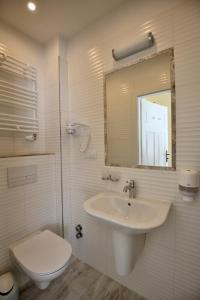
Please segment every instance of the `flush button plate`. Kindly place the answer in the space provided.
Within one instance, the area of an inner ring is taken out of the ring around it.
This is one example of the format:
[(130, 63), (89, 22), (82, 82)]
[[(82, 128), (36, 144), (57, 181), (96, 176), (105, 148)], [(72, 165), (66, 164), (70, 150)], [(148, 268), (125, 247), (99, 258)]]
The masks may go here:
[(33, 183), (37, 181), (37, 166), (35, 165), (26, 165), (28, 166), (12, 167), (8, 168), (7, 171), (7, 179), (8, 187), (10, 188), (28, 184)]

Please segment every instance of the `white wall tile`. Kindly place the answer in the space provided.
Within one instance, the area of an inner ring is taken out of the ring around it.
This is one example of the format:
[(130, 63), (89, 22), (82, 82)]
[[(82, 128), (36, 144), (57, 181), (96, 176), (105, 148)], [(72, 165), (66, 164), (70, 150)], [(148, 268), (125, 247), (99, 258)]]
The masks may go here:
[[(169, 172), (120, 168), (121, 182), (113, 184), (101, 182), (101, 173), (104, 168), (104, 153), (103, 74), (124, 65), (131, 64), (144, 55), (153, 53), (171, 47), (175, 48), (177, 123), (177, 169), (188, 167), (200, 169), (199, 140), (199, 108), (199, 70), (200, 66), (199, 53), (200, 48), (199, 37), (200, 2), (198, 0), (154, 1), (143, 0), (138, 2), (129, 1), (119, 9), (87, 28), (68, 43), (67, 49), (64, 41), (58, 38), (49, 42), (44, 49), (23, 35), (17, 33), (3, 24), (0, 28), (0, 40), (6, 43), (16, 56), (20, 57), (23, 52), (24, 61), (29, 61), (39, 69), (39, 103), (40, 137), (33, 147), (12, 135), (0, 135), (0, 153), (19, 153), (24, 150), (37, 152), (42, 151), (54, 152), (56, 156), (8, 159), (0, 161), (0, 271), (7, 268), (9, 263), (7, 247), (10, 243), (39, 228), (48, 227), (60, 230), (61, 216), (61, 173), (60, 154), (62, 149), (62, 160), (65, 236), (71, 241), (74, 253), (88, 263), (151, 300), (198, 300), (200, 296), (199, 286), (200, 268), (200, 245), (197, 237), (200, 224), (199, 205), (199, 196), (193, 204), (182, 204), (177, 187), (177, 172)], [(144, 250), (132, 274), (126, 278), (118, 277), (114, 270), (110, 230), (89, 217), (83, 210), (83, 203), (89, 197), (105, 189), (122, 191), (126, 179), (135, 178), (137, 185), (137, 192), (140, 197), (170, 200), (174, 203), (169, 219), (163, 227), (148, 235)], [(151, 49), (117, 63), (112, 61), (111, 52), (113, 47), (131, 41), (134, 37), (146, 32), (151, 29), (156, 39), (156, 46)], [(24, 186), (15, 190), (7, 189), (6, 180), (6, 168), (11, 165), (28, 164), (35, 162), (39, 167), (39, 181), (32, 186)], [(89, 148), (97, 151), (97, 160), (88, 160), (79, 150), (79, 139), (65, 135), (65, 124), (67, 120), (86, 123), (91, 126), (92, 138)], [(75, 237), (74, 227), (80, 222), (84, 229), (84, 237), (78, 241)], [(61, 103), (62, 144), (60, 142), (59, 91)], [(58, 55), (62, 58), (60, 73), (58, 66)], [(61, 82), (59, 87), (59, 75)]]
[(38, 115), (40, 128), (40, 132), (36, 142), (32, 143), (24, 140), (24, 134), (7, 133), (0, 131), (0, 155), (9, 154), (13, 155), (16, 154), (37, 152), (45, 152), (44, 128), (43, 115), (44, 111), (45, 113), (44, 106), (44, 54), (43, 47), (39, 44), (35, 42), (30, 38), (23, 34), (19, 32), (0, 21), (0, 42), (6, 45), (9, 54), (14, 56), (24, 62), (33, 66), (37, 69), (37, 78), (38, 100)]
[(175, 280), (174, 285), (175, 295), (174, 299), (177, 300), (181, 299), (182, 300), (199, 300), (200, 290), (199, 280), (200, 276), (200, 268), (199, 253), (198, 256), (190, 255), (190, 253), (185, 254), (184, 252), (178, 251), (176, 252), (175, 265), (176, 270), (175, 275)]
[[(24, 61), (35, 66), (38, 72), (38, 105), (39, 133), (35, 142), (26, 141), (22, 135), (0, 132), (0, 155), (9, 155), (51, 152), (56, 155), (19, 157), (4, 159), (0, 158), (0, 260), (0, 273), (9, 268), (10, 264), (8, 253), (8, 246), (15, 241), (36, 230), (48, 227), (48, 228), (61, 233), (61, 188), (60, 147), (59, 104), (58, 51), (58, 45), (57, 40), (50, 42), (45, 49), (42, 46), (6, 25), (0, 22), (0, 41), (6, 44), (10, 53)], [(7, 167), (17, 165), (35, 164), (38, 166), (38, 179), (36, 183), (18, 187), (12, 189), (8, 189), (7, 184)]]
[[(58, 220), (57, 219), (57, 205), (55, 191), (56, 191), (55, 182), (55, 160), (54, 155), (50, 156), (38, 156), (30, 157), (32, 156), (0, 159), (0, 165), (0, 241), (0, 271), (2, 272), (8, 268), (10, 264), (8, 249), (9, 245), (10, 245), (17, 240), (39, 229), (48, 228), (57, 231)], [(7, 183), (7, 168), (15, 166), (31, 165), (36, 163), (37, 167), (37, 182), (30, 184), (13, 188), (8, 188)]]
[[(104, 126), (103, 103), (103, 73), (133, 63), (143, 56), (171, 47), (175, 48), (177, 129), (177, 169), (191, 167), (199, 170), (200, 166), (199, 143), (200, 108), (199, 103), (199, 71), (200, 65), (199, 56), (200, 46), (199, 42), (200, 30), (200, 2), (196, 0), (176, 1), (143, 1), (137, 2), (130, 1), (122, 7), (86, 29), (69, 42), (68, 49), (69, 106), (68, 117), (74, 121), (89, 124), (92, 130), (92, 143), (90, 147), (98, 152), (97, 159), (88, 161), (79, 151), (78, 147), (79, 143), (78, 138), (70, 137), (68, 152), (70, 157), (63, 165), (63, 169), (68, 170), (68, 181), (64, 182), (69, 185), (70, 193), (66, 203), (71, 210), (71, 239), (75, 255), (77, 255), (88, 263), (151, 300), (161, 300), (165, 299), (174, 300), (190, 299), (198, 300), (200, 296), (197, 283), (199, 279), (199, 266), (200, 256), (198, 236), (198, 229), (200, 225), (199, 202), (199, 196), (193, 204), (183, 204), (177, 188), (178, 173), (169, 171), (142, 170), (119, 168), (122, 180), (118, 183), (101, 183), (101, 173), (104, 168)], [(115, 272), (113, 262), (113, 253), (109, 230), (99, 223), (87, 216), (83, 210), (83, 203), (89, 197), (105, 189), (118, 191), (122, 191), (125, 181), (133, 177), (136, 181), (138, 196), (173, 201), (173, 206), (169, 218), (164, 226), (147, 235), (145, 248), (132, 274), (126, 278), (118, 277)], [(137, 55), (126, 59), (122, 62), (113, 62), (111, 52), (113, 47), (132, 41), (137, 36), (150, 30), (155, 34), (156, 46)], [(76, 240), (74, 236), (74, 226), (79, 222), (83, 225), (85, 236), (80, 240)], [(104, 246), (96, 247), (97, 236)], [(69, 224), (67, 213), (64, 220)]]

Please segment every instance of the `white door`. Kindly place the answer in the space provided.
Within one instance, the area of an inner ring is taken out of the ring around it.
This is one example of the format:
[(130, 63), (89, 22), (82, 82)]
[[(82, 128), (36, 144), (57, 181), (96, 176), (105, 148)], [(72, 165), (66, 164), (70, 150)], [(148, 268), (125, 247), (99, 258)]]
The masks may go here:
[(159, 166), (167, 166), (166, 157), (166, 151), (168, 151), (168, 111), (167, 107), (146, 100), (144, 96), (139, 98), (139, 113), (140, 111), (139, 129), (140, 143), (139, 156), (140, 164), (144, 165)]

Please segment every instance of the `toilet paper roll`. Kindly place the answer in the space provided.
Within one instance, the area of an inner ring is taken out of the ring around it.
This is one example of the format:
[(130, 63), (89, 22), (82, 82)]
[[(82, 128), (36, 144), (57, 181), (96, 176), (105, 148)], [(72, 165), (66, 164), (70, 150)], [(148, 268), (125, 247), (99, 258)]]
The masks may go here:
[(180, 173), (179, 181), (179, 185), (183, 187), (194, 188), (198, 188), (199, 186), (199, 172), (195, 170), (188, 169), (186, 170), (182, 170)]

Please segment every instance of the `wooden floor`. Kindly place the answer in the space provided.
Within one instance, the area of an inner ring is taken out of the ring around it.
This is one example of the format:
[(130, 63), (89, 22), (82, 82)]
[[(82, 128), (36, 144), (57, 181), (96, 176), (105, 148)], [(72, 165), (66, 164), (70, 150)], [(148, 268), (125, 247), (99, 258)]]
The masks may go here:
[(32, 284), (28, 284), (21, 293), (20, 300), (146, 300), (99, 272), (77, 259), (73, 259), (69, 266), (63, 275), (53, 281), (47, 289), (43, 291), (39, 290), (36, 286)]

